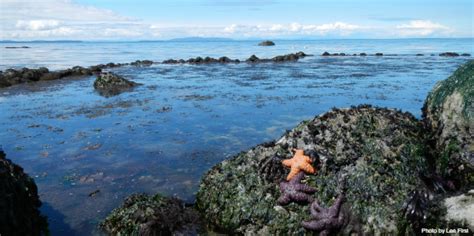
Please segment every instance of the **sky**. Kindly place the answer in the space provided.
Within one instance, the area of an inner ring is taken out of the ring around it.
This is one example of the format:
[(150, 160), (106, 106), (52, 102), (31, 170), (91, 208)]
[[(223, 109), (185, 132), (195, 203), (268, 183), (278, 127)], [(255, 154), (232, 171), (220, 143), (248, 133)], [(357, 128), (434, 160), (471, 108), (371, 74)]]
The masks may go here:
[(238, 39), (306, 39), (359, 38), (443, 38), (474, 37), (473, 20), (474, 9), (473, 0), (297, 0), (81, 0), (0, 0), (0, 40), (155, 40), (188, 37), (218, 37)]

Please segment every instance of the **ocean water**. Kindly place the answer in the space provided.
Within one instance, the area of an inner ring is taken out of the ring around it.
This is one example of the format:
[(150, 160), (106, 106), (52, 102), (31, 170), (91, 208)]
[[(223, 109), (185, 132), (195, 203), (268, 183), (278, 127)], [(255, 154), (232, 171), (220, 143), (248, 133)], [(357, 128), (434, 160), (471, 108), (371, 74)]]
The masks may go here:
[[(88, 66), (101, 63), (124, 62), (147, 59), (157, 61), (202, 56), (225, 57), (245, 59), (254, 54), (260, 57), (268, 57), (300, 51), (316, 55), (293, 63), (279, 63), (212, 65), (166, 65), (156, 64), (150, 67), (121, 67), (110, 70), (129, 79), (143, 84), (132, 91), (108, 98), (100, 96), (92, 87), (95, 77), (91, 76), (26, 84), (0, 89), (0, 143), (10, 159), (19, 164), (36, 180), (43, 205), (42, 212), (49, 217), (53, 235), (81, 235), (100, 234), (96, 226), (113, 208), (118, 207), (125, 197), (133, 193), (162, 193), (169, 196), (177, 196), (188, 202), (193, 202), (201, 176), (215, 164), (257, 144), (277, 138), (303, 120), (309, 119), (334, 107), (347, 107), (364, 103), (409, 111), (419, 118), (424, 99), (435, 83), (447, 77), (460, 65), (473, 57), (444, 58), (436, 55), (441, 52), (449, 51), (474, 54), (473, 39), (408, 39), (404, 40), (346, 40), (276, 41), (276, 47), (258, 47), (256, 41), (204, 42), (144, 42), (24, 43), (30, 49), (4, 49), (12, 44), (0, 44), (0, 69), (45, 66), (51, 69), (61, 69), (77, 65)], [(324, 51), (332, 52), (397, 54), (381, 57), (318, 57)], [(414, 56), (421, 52), (425, 56)]]

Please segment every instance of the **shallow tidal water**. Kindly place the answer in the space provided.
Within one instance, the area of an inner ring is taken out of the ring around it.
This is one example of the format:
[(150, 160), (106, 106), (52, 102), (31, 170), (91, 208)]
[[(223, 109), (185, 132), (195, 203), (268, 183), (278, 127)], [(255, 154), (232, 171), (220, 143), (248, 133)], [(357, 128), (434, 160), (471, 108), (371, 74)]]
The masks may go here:
[[(356, 42), (333, 42), (331, 52), (399, 53), (397, 56), (368, 57), (308, 57), (295, 63), (279, 63), (212, 65), (154, 65), (150, 67), (123, 67), (110, 70), (129, 79), (143, 84), (132, 91), (108, 98), (100, 96), (93, 88), (94, 76), (26, 84), (0, 89), (0, 143), (10, 159), (19, 164), (36, 180), (43, 205), (42, 210), (49, 218), (53, 235), (81, 235), (98, 234), (97, 223), (122, 202), (125, 197), (133, 193), (162, 193), (169, 196), (177, 196), (188, 202), (192, 203), (202, 175), (215, 164), (257, 144), (277, 138), (303, 120), (312, 118), (334, 107), (346, 107), (365, 103), (409, 111), (419, 118), (424, 99), (435, 83), (447, 77), (460, 65), (472, 57), (445, 58), (429, 54), (445, 51), (472, 52), (468, 41), (426, 42), (422, 40), (403, 44), (399, 42), (385, 49), (376, 42), (377, 50), (371, 50), (369, 41), (362, 46)], [(144, 45), (120, 46), (107, 44), (101, 49), (108, 52), (110, 47), (119, 47), (121, 51), (132, 50), (131, 56), (117, 55), (118, 60), (103, 56), (81, 57), (80, 50), (64, 54), (65, 58), (77, 58), (72, 61), (53, 56), (48, 59), (23, 52), (14, 55), (3, 48), (0, 69), (20, 66), (60, 68), (110, 62), (128, 62), (139, 59), (187, 58), (193, 56), (207, 56), (213, 46), (217, 48), (211, 56), (226, 56), (243, 59), (257, 51), (257, 56), (267, 57), (299, 51), (319, 55), (324, 51), (318, 42), (296, 42), (290, 41), (280, 47), (268, 48), (241, 49), (243, 42), (227, 44), (228, 53), (217, 45), (198, 48), (202, 43), (184, 48), (174, 45), (176, 51), (169, 49), (166, 54), (155, 58), (137, 49)], [(33, 46), (34, 50), (48, 50), (52, 47), (64, 47), (38, 44)], [(100, 52), (100, 46), (93, 44), (91, 52)], [(158, 49), (166, 52), (166, 46), (150, 44)], [(427, 53), (416, 57), (414, 53)]]

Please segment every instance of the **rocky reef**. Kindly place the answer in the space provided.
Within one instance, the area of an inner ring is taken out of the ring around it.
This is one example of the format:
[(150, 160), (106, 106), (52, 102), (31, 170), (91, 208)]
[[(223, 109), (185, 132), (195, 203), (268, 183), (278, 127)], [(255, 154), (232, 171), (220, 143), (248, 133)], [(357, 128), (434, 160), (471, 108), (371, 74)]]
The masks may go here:
[(100, 95), (108, 97), (117, 95), (125, 91), (129, 91), (140, 84), (126, 79), (121, 76), (115, 74), (111, 72), (106, 72), (100, 74), (95, 81), (93, 87), (98, 91)]
[(473, 188), (474, 178), (474, 129), (474, 62), (472, 60), (459, 68), (456, 72), (447, 79), (439, 82), (429, 94), (425, 102), (423, 109), (423, 121), (428, 131), (428, 140), (430, 144), (431, 153), (437, 172), (444, 177), (453, 181), (457, 188)]
[[(410, 114), (394, 110), (363, 105), (346, 109), (334, 109), (311, 120), (303, 122), (277, 140), (259, 145), (215, 166), (203, 177), (197, 197), (196, 207), (204, 216), (209, 227), (219, 231), (238, 234), (303, 234), (328, 233), (335, 230), (343, 234), (416, 234), (424, 227), (472, 227), (474, 220), (469, 215), (462, 217), (460, 200), (452, 199), (456, 192), (472, 189), (473, 179), (472, 161), (473, 157), (473, 88), (474, 60), (460, 67), (449, 79), (439, 83), (428, 96), (423, 111), (423, 120), (418, 120)], [(291, 157), (293, 148), (303, 149), (318, 171), (315, 175), (308, 175), (300, 181), (317, 191), (312, 196), (318, 201), (319, 211), (334, 214), (332, 219), (320, 219), (320, 214), (306, 204), (291, 203), (286, 206), (280, 206), (277, 201), (281, 194), (278, 185), (289, 172), (281, 165), (283, 160)], [(347, 186), (344, 192), (345, 203), (339, 203), (340, 189), (340, 185)], [(331, 205), (338, 206), (337, 214)], [(313, 216), (307, 215), (311, 209)], [(470, 199), (470, 195), (461, 195)]]
[(275, 46), (275, 43), (274, 42), (269, 40), (266, 40), (261, 42), (257, 45), (260, 46)]
[[(227, 57), (214, 58), (210, 57), (197, 57), (195, 58), (191, 58), (186, 60), (182, 59), (177, 60), (175, 59), (169, 59), (162, 62), (164, 64), (214, 64), (218, 63), (222, 64), (231, 63), (241, 63), (240, 59), (231, 59)], [(257, 63), (280, 62), (292, 62), (297, 61), (300, 59), (311, 55), (305, 53), (300, 51), (300, 52), (283, 55), (276, 56), (272, 58), (259, 58), (255, 55), (251, 55), (245, 62), (250, 63)]]
[(24, 173), (23, 169), (6, 158), (6, 155), (0, 147), (0, 235), (46, 235), (48, 232), (48, 226), (46, 218), (40, 214), (39, 208), (41, 205), (38, 194), (36, 185), (33, 179)]
[(17, 70), (13, 69), (8, 69), (4, 72), (0, 71), (0, 87), (6, 87), (11, 86), (16, 84), (34, 82), (42, 80), (54, 80), (63, 78), (67, 77), (92, 75), (95, 73), (100, 72), (100, 68), (96, 68), (92, 67), (88, 68), (77, 66), (69, 69), (54, 71), (49, 71), (46, 67), (41, 67), (37, 69), (31, 69), (25, 68)]
[(425, 171), (427, 166), (423, 156), (423, 143), (419, 138), (421, 134), (421, 124), (410, 114), (398, 111), (365, 105), (346, 109), (334, 109), (309, 121), (305, 121), (276, 141), (257, 146), (217, 165), (209, 171), (202, 181), (197, 197), (197, 207), (205, 216), (211, 226), (226, 232), (248, 234), (294, 234), (313, 233), (301, 227), (301, 222), (308, 220), (309, 205), (290, 204), (286, 207), (277, 206), (277, 200), (280, 195), (277, 183), (283, 180), (289, 171), (281, 166), (281, 160), (289, 158), (293, 148), (303, 149), (313, 160), (314, 165), (318, 170), (317, 175), (308, 175), (305, 180), (306, 184), (317, 189), (314, 196), (323, 207), (332, 205), (339, 192), (338, 187), (344, 180), (350, 187), (345, 194), (348, 204), (343, 204), (341, 211), (348, 216), (348, 223), (341, 229), (346, 233), (360, 233), (370, 234), (398, 232), (399, 226), (405, 223), (400, 207), (412, 190), (416, 189), (421, 182), (417, 174)]
[(111, 235), (141, 235), (145, 236), (152, 235), (192, 235), (197, 233), (201, 228), (201, 223), (199, 214), (191, 207), (187, 206), (181, 201), (175, 198), (169, 198), (159, 195), (150, 196), (143, 194), (134, 194), (126, 199), (120, 208), (115, 209), (99, 226)]

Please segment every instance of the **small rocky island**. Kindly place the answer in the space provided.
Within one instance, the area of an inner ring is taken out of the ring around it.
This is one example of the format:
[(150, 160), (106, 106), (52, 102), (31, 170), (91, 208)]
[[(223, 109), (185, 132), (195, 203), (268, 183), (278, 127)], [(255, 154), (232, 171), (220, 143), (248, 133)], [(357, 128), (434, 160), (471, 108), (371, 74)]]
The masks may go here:
[(275, 46), (275, 43), (274, 42), (269, 40), (266, 40), (261, 42), (257, 45), (260, 46)]
[[(446, 80), (437, 84), (426, 100), (423, 110), (423, 119), (419, 120), (409, 113), (364, 105), (341, 109), (335, 108), (308, 121), (304, 121), (275, 141), (264, 143), (222, 162), (211, 169), (202, 179), (195, 206), (208, 228), (215, 231), (233, 234), (266, 235), (292, 234), (307, 235), (336, 233), (349, 234), (418, 234), (422, 228), (449, 227), (474, 231), (474, 218), (465, 211), (474, 208), (474, 164), (472, 131), (474, 123), (474, 61), (469, 61)], [(127, 199), (121, 209), (113, 212), (102, 225), (107, 232), (114, 234), (153, 228), (153, 232), (147, 231), (147, 235), (169, 232), (165, 221), (138, 221), (129, 215), (142, 215), (135, 203), (127, 205)], [(290, 170), (282, 165), (282, 161), (293, 157), (295, 150), (301, 150), (315, 169), (315, 174), (300, 175), (292, 182), (284, 182)], [(160, 203), (164, 198), (144, 197), (145, 202)], [(299, 190), (306, 190), (305, 202), (291, 202), (301, 199), (298, 195)], [(184, 218), (190, 215), (183, 213)]]
[(123, 92), (132, 90), (132, 89), (140, 84), (126, 79), (121, 76), (115, 74), (110, 72), (105, 72), (100, 74), (94, 82), (93, 87), (98, 91), (100, 95), (107, 97), (117, 95)]

